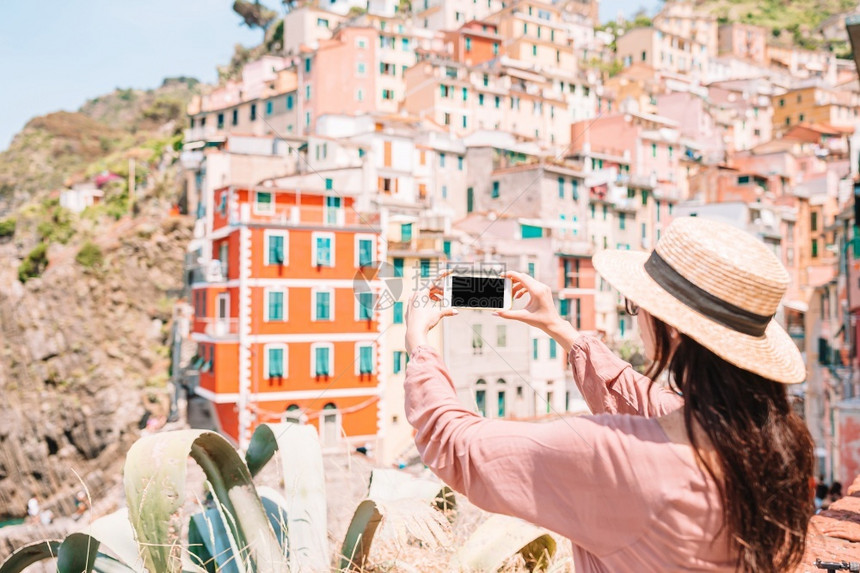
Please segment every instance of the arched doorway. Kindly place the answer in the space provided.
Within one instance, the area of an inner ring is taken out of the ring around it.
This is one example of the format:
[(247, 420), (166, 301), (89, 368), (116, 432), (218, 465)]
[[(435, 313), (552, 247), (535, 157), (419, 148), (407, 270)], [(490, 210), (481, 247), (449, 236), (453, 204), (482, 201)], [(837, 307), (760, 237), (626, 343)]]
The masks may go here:
[(329, 403), (324, 406), (320, 419), (321, 429), (320, 433), (323, 447), (330, 447), (337, 444), (340, 433), (339, 413), (336, 407), (333, 403)]
[(291, 404), (286, 410), (284, 416), (284, 421), (299, 424), (303, 423), (302, 419), (303, 415), (300, 407), (296, 404)]
[(486, 417), (486, 381), (482, 379), (478, 379), (476, 383), (475, 398), (478, 411), (481, 415)]

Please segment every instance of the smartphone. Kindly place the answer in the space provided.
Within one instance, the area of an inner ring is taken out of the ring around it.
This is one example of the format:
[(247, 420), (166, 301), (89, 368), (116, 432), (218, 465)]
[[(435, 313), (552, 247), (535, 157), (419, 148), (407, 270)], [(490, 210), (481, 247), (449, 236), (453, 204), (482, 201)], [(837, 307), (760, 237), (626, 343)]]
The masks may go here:
[(511, 308), (511, 279), (503, 277), (481, 274), (463, 274), (453, 273), (445, 277), (444, 302), (445, 307), (484, 310), (505, 310)]

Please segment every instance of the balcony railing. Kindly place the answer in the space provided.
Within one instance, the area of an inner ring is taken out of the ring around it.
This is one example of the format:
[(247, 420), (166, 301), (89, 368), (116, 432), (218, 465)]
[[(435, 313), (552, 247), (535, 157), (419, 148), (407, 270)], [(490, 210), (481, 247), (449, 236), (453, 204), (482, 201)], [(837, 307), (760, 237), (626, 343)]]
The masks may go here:
[(191, 283), (220, 283), (226, 281), (228, 276), (228, 270), (227, 263), (214, 258), (214, 260), (206, 260), (200, 261), (190, 267), (191, 277)]
[(223, 338), (234, 337), (238, 335), (238, 319), (234, 318), (203, 318), (196, 321), (198, 324), (203, 323), (203, 328), (202, 333), (213, 338)]
[(244, 224), (252, 223), (291, 226), (301, 226), (305, 225), (338, 227), (353, 226), (364, 226), (378, 228), (380, 224), (380, 217), (378, 213), (360, 213), (350, 207), (335, 207), (258, 204), (254, 205), (245, 203), (240, 207), (240, 222)]

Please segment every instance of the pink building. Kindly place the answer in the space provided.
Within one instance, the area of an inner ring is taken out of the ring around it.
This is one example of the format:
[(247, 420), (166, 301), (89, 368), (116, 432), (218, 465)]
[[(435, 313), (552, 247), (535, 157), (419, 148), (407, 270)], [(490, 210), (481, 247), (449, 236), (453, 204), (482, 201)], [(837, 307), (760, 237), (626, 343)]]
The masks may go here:
[(720, 55), (728, 54), (760, 64), (767, 64), (767, 29), (763, 27), (739, 23), (722, 24), (718, 30), (718, 46)]

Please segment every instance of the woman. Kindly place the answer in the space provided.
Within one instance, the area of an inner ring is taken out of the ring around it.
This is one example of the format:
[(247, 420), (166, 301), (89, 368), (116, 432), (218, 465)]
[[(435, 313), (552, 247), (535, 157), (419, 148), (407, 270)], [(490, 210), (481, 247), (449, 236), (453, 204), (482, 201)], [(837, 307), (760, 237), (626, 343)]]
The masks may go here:
[[(813, 509), (809, 485), (813, 470), (813, 445), (807, 429), (790, 406), (785, 386), (805, 380), (805, 367), (797, 347), (773, 318), (790, 279), (777, 258), (759, 241), (727, 224), (683, 217), (672, 222), (652, 253), (607, 250), (594, 256), (595, 269), (626, 298), (629, 312), (637, 316), (646, 353), (653, 362), (646, 377), (638, 374), (598, 340), (580, 334), (556, 312), (550, 288), (522, 273), (511, 272), (516, 299), (528, 295), (526, 307), (497, 314), (544, 330), (566, 350), (575, 381), (594, 415), (537, 423), (484, 419), (458, 402), (450, 376), (438, 352), (427, 344), (427, 333), (443, 318), (457, 313), (422, 301), (440, 297), (437, 287), (417, 291), (408, 310), (406, 346), (411, 358), (406, 375), (406, 410), (422, 459), (442, 480), (486, 510), (520, 517), (570, 538), (577, 573), (637, 571), (787, 571), (800, 562), (804, 549), (806, 528)], [(651, 382), (665, 371), (678, 393)]]

